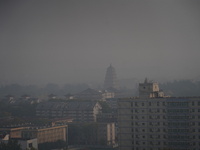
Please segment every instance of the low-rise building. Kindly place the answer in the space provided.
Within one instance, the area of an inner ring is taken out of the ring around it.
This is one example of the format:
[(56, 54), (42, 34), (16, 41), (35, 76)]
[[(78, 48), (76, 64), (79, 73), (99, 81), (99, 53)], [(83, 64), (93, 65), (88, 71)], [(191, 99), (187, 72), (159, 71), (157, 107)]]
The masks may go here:
[(9, 134), (9, 138), (22, 138), (21, 134), (22, 130), (29, 128), (27, 127), (9, 127), (5, 128), (0, 128), (0, 133)]
[(19, 144), (20, 144), (22, 150), (31, 150), (31, 148), (39, 149), (38, 148), (38, 146), (37, 139), (27, 139), (29, 140), (21, 139), (17, 139), (18, 143)]
[(37, 140), (38, 144), (48, 142), (55, 142), (59, 140), (66, 141), (67, 139), (67, 127), (69, 126), (65, 125), (60, 125), (62, 126), (57, 126), (41, 127), (30, 127), (26, 129), (22, 130), (22, 138), (25, 139), (32, 139), (37, 138)]
[(97, 115), (101, 113), (102, 106), (101, 108), (101, 106), (98, 102), (94, 101), (69, 101), (68, 103), (67, 101), (67, 106), (65, 108), (64, 112), (64, 116), (66, 116), (74, 119), (73, 120), (73, 121), (78, 122), (96, 122), (97, 120)]
[(80, 122), (96, 122), (97, 115), (101, 113), (101, 105), (96, 101), (92, 101), (74, 100), (69, 100), (71, 101), (61, 102), (54, 102), (50, 101), (38, 104), (37, 108), (36, 109), (36, 116), (40, 117), (59, 118), (65, 118), (67, 117), (73, 119), (73, 121)]

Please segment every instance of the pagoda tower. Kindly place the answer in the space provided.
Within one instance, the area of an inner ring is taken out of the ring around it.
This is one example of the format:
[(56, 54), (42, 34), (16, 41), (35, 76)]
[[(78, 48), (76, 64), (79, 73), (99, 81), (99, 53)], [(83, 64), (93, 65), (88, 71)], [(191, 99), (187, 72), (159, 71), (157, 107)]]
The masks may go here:
[(104, 89), (110, 89), (111, 88), (118, 89), (118, 84), (116, 72), (114, 67), (110, 64), (110, 65), (107, 69), (104, 82)]

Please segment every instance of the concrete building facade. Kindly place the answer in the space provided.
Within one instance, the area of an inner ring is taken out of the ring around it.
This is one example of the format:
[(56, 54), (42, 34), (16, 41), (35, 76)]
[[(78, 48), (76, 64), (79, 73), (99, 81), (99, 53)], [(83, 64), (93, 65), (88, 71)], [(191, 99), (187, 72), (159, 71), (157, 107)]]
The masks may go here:
[(22, 138), (25, 139), (32, 139), (37, 138), (37, 140), (38, 144), (48, 142), (55, 142), (59, 140), (66, 141), (67, 139), (66, 134), (67, 136), (67, 125), (61, 125), (63, 126), (58, 126), (42, 127), (30, 127), (26, 129), (22, 130)]
[(37, 108), (36, 109), (36, 116), (40, 117), (59, 118), (63, 118), (68, 117), (73, 119), (73, 121), (78, 122), (96, 122), (96, 119), (97, 115), (101, 113), (101, 105), (96, 101), (92, 101), (74, 100), (70, 100), (72, 101), (60, 102), (51, 102), (51, 101), (38, 104)]
[(119, 111), (118, 109), (119, 141), (119, 149), (122, 150), (179, 150), (199, 150), (200, 148), (200, 97), (169, 97), (167, 98), (141, 98), (121, 99), (118, 101)]

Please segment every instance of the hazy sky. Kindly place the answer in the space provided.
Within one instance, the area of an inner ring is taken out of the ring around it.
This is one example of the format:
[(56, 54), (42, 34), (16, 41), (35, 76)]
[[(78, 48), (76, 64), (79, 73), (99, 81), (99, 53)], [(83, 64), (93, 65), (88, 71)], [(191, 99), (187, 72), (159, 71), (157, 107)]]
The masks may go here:
[(52, 82), (54, 83), (91, 82), (103, 82), (105, 76), (106, 68), (112, 63), (116, 70), (118, 78), (165, 78), (169, 79), (186, 78), (192, 78), (200, 76), (200, 0), (51, 0), (42, 1), (36, 0), (13, 1), (5, 0), (1, 0), (0, 7), (0, 83), (10, 83), (15, 82), (33, 84)]

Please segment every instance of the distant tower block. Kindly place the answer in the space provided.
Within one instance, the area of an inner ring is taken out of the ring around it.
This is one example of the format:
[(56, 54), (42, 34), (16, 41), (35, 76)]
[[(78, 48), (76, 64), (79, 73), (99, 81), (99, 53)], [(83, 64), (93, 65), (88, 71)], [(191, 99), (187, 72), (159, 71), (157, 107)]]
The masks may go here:
[(115, 69), (111, 64), (107, 69), (107, 70), (104, 83), (104, 89), (115, 88), (113, 89), (118, 89), (118, 83)]

